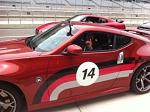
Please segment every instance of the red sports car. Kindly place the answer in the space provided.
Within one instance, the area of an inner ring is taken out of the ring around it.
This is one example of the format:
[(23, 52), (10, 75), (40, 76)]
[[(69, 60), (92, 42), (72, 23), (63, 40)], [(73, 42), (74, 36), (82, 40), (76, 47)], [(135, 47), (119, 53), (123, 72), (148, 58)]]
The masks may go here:
[[(81, 15), (72, 16), (74, 17), (70, 18), (67, 20), (65, 21), (70, 21), (85, 22), (89, 22), (95, 24), (100, 24), (113, 27), (120, 29), (124, 29), (123, 30), (126, 28), (125, 25), (122, 20), (114, 20), (110, 18), (99, 16), (98, 16), (91, 14), (79, 14)], [(50, 22), (52, 23), (48, 23), (40, 26), (36, 28), (36, 34), (43, 32), (47, 30), (57, 24), (61, 22)]]
[(25, 108), (30, 111), (53, 107), (66, 104), (88, 99), (100, 96), (122, 92), (131, 90), (138, 94), (143, 94), (150, 91), (150, 42), (149, 38), (141, 36), (117, 29), (109, 27), (97, 25), (90, 25), (86, 23), (81, 23), (73, 22), (69, 23), (63, 22), (41, 34), (24, 39), (5, 41), (0, 43), (0, 112), (22, 112), (23, 108)]

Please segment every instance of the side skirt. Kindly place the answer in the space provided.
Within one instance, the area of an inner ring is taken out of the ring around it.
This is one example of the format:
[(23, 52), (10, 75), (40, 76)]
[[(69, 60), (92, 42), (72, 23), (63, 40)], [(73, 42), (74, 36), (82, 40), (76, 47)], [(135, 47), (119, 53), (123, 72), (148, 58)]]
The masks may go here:
[[(96, 91), (94, 92), (81, 95), (72, 97), (71, 98), (67, 98), (59, 102), (54, 102), (53, 105), (51, 101), (51, 103), (44, 104), (40, 104), (32, 105), (29, 111), (36, 112), (41, 112), (43, 110), (47, 110), (54, 109), (58, 106), (62, 106), (66, 104), (71, 104), (72, 102), (72, 104), (76, 102), (83, 101), (95, 98), (102, 96), (113, 94), (119, 93), (127, 91), (129, 91), (129, 87), (117, 87), (119, 88), (114, 88), (104, 91)], [(38, 111), (33, 111), (36, 110), (37, 110), (38, 108)]]

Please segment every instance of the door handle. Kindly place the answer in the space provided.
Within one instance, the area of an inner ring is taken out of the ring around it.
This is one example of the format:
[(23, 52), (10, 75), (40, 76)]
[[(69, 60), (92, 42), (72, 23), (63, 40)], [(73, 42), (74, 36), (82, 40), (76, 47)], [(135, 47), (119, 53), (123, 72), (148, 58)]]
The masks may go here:
[(124, 52), (120, 52), (118, 57), (117, 64), (122, 64), (124, 61)]

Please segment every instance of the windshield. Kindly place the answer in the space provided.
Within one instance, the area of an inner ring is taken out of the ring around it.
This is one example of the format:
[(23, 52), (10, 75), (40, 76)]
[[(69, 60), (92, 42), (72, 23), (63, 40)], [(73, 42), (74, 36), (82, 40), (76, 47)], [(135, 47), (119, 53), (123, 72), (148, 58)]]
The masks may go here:
[[(56, 48), (62, 44), (67, 40), (79, 30), (75, 28), (75, 27), (64, 24), (60, 24), (51, 29), (47, 31), (42, 35), (37, 36), (30, 40), (30, 47), (36, 51), (40, 52), (44, 52), (51, 51)], [(71, 28), (71, 35), (70, 32), (70, 26)]]
[(86, 17), (81, 15), (77, 15), (73, 17), (66, 20), (67, 21), (75, 21), (80, 22)]

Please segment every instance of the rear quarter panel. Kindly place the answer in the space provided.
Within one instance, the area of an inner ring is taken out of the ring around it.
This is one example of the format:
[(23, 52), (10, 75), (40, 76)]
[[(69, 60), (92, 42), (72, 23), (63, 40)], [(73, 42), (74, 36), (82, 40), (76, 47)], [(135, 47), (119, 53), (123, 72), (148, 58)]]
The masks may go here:
[(124, 23), (113, 22), (110, 22), (106, 23), (101, 23), (104, 25), (116, 28), (124, 30), (125, 28), (126, 30), (126, 27)]

